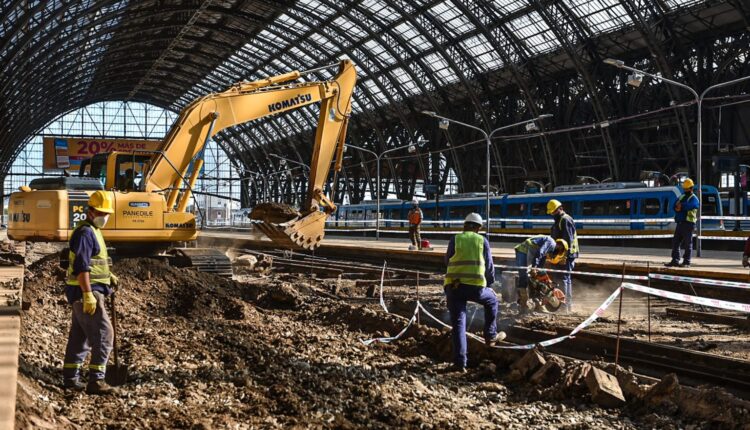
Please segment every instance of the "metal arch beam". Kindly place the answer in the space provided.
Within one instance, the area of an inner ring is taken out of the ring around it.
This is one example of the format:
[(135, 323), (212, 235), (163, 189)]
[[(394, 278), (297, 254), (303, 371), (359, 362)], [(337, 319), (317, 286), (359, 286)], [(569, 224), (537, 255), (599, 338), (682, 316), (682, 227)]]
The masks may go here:
[[(644, 11), (652, 16), (654, 20), (661, 20), (665, 19), (663, 10), (648, 0), (619, 0), (621, 4), (643, 37), (660, 72), (666, 77), (670, 79), (674, 77), (673, 72), (666, 55), (661, 47), (656, 34), (650, 27), (644, 15)], [(674, 111), (677, 122), (679, 136), (683, 149), (684, 159), (687, 166), (692, 165), (695, 158), (689, 131), (690, 127), (687, 116), (682, 108)], [(665, 88), (672, 99), (677, 99), (677, 88), (671, 85), (666, 85)]]
[[(537, 117), (541, 114), (537, 100), (533, 97), (533, 93), (528, 84), (529, 80), (524, 77), (520, 68), (509, 53), (508, 49), (495, 34), (488, 29), (485, 23), (481, 21), (480, 16), (495, 17), (500, 18), (485, 2), (473, 2), (477, 9), (471, 10), (467, 0), (452, 0), (464, 14), (482, 33), (490, 42), (495, 41), (493, 45), (502, 59), (505, 66), (509, 68), (514, 81), (519, 88), (533, 117)], [(545, 134), (540, 137), (544, 148), (545, 162), (550, 179), (553, 184), (557, 183), (557, 178), (549, 140)], [(497, 30), (514, 44), (519, 57), (528, 57), (514, 36), (508, 37), (513, 34), (507, 31), (503, 23)], [(538, 124), (541, 130), (544, 131), (544, 124)], [(501, 169), (498, 165), (497, 170)]]
[[(599, 56), (587, 40), (581, 33), (581, 25), (575, 21), (577, 19), (564, 5), (556, 1), (553, 5), (543, 4), (541, 0), (529, 0), (537, 12), (557, 38), (575, 66), (576, 71), (580, 75), (585, 89), (588, 93), (597, 121), (601, 122), (606, 121), (607, 116), (595, 82), (573, 43), (571, 36), (578, 39), (582, 43), (586, 45), (588, 53), (596, 60)], [(619, 168), (616, 162), (616, 153), (614, 149), (614, 144), (607, 128), (601, 128), (600, 133), (607, 153), (608, 163), (612, 176), (615, 180), (620, 179)]]

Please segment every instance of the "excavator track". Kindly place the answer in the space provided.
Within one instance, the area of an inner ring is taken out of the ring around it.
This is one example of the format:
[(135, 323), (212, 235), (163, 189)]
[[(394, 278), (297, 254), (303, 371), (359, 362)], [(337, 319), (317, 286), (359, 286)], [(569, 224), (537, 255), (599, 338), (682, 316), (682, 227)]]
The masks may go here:
[(220, 250), (209, 248), (174, 248), (168, 251), (170, 263), (176, 267), (193, 268), (201, 272), (211, 273), (219, 276), (232, 277), (233, 275), (231, 260)]

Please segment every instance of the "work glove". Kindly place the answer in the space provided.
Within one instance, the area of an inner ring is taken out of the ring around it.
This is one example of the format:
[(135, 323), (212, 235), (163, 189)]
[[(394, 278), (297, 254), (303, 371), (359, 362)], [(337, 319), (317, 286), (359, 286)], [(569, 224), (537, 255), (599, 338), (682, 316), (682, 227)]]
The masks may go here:
[(110, 276), (110, 285), (114, 287), (118, 287), (119, 285), (119, 279), (115, 274), (111, 273)]
[(749, 256), (745, 255), (743, 255), (742, 262), (743, 267), (748, 268), (746, 267), (750, 267)]
[(676, 212), (680, 212), (682, 207), (681, 203), (679, 202), (678, 201), (675, 205), (675, 210)]
[(83, 312), (89, 315), (94, 315), (96, 311), (97, 303), (96, 297), (94, 296), (93, 292), (83, 292)]

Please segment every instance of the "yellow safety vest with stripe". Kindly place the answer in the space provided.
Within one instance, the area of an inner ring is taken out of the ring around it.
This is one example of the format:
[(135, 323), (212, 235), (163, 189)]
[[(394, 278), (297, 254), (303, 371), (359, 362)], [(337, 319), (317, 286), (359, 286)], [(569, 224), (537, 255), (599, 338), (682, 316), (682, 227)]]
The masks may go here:
[[(576, 254), (579, 251), (578, 246), (577, 235), (577, 231), (575, 231), (571, 243), (567, 244), (569, 245), (568, 255)], [(562, 234), (563, 230), (564, 221), (568, 218), (572, 224), (574, 222), (571, 216), (565, 213), (561, 218), (558, 224), (558, 229)]]
[(536, 235), (527, 239), (523, 242), (515, 247), (514, 249), (522, 253), (527, 253), (533, 249), (538, 251), (539, 247), (533, 240), (547, 236), (545, 235)]
[(450, 285), (456, 280), (463, 284), (481, 287), (486, 287), (485, 271), (484, 248), (484, 237), (474, 232), (466, 231), (455, 236), (454, 241), (454, 255), (449, 259), (447, 271), (444, 285)]
[[(698, 210), (699, 209), (692, 209), (687, 211), (685, 220), (692, 223), (696, 223)], [(698, 199), (695, 194), (686, 195), (688, 194), (684, 194), (679, 198), (679, 202), (684, 203), (692, 198)]]
[[(92, 256), (90, 264), (90, 281), (93, 285), (95, 283), (109, 285), (111, 276), (110, 267), (111, 260), (109, 259), (105, 242), (102, 235), (101, 230), (89, 223), (84, 221), (78, 224), (73, 234), (79, 229), (86, 227), (91, 229), (94, 233), (100, 250), (97, 255)], [(73, 270), (75, 258), (75, 254), (69, 250), (69, 260), (67, 272), (66, 285), (79, 286), (77, 276), (73, 274)]]

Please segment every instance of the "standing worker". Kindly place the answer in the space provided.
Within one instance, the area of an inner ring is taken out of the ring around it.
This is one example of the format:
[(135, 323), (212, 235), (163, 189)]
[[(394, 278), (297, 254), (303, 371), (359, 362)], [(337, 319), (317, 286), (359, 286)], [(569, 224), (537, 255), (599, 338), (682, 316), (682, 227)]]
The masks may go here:
[(64, 388), (81, 391), (85, 388), (80, 381), (80, 371), (86, 356), (91, 352), (86, 392), (90, 394), (107, 394), (115, 391), (104, 380), (108, 358), (113, 346), (113, 328), (105, 306), (105, 298), (112, 293), (111, 286), (117, 286), (117, 277), (110, 272), (109, 259), (105, 243), (100, 229), (107, 223), (109, 215), (114, 212), (110, 195), (104, 191), (96, 191), (90, 196), (85, 220), (79, 222), (71, 237), (65, 290), (68, 302), (72, 305), (72, 321), (66, 349), (63, 370)]
[(466, 309), (467, 301), (472, 301), (484, 306), (484, 335), (485, 343), (491, 346), (505, 338), (505, 333), (496, 331), (496, 323), (498, 304), (495, 292), (486, 286), (494, 284), (494, 268), (490, 245), (486, 238), (478, 234), (483, 222), (481, 216), (471, 212), (465, 219), (463, 232), (450, 239), (446, 254), (447, 271), (444, 286), (452, 326), (453, 362), (452, 370), (465, 372), (467, 362)]
[[(700, 203), (696, 195), (693, 193), (694, 183), (690, 178), (686, 178), (681, 185), (685, 193), (676, 201), (674, 206), (676, 227), (672, 241), (672, 250), (671, 261), (665, 264), (666, 267), (691, 267), (692, 237), (697, 218), (697, 214)], [(684, 250), (682, 264), (679, 263), (681, 245)]]
[(567, 241), (563, 239), (554, 239), (550, 236), (544, 235), (537, 235), (529, 238), (515, 247), (516, 261), (516, 266), (524, 268), (517, 271), (519, 275), (517, 288), (518, 296), (518, 301), (524, 310), (528, 309), (528, 302), (529, 298), (528, 289), (528, 274), (527, 267), (538, 268), (544, 265), (546, 257), (560, 256), (565, 254), (569, 249)]
[(575, 223), (572, 217), (565, 212), (561, 202), (552, 198), (547, 205), (547, 214), (554, 216), (554, 222), (551, 228), (551, 237), (554, 239), (561, 239), (565, 240), (569, 247), (564, 259), (565, 272), (562, 277), (563, 281), (564, 292), (566, 296), (566, 309), (570, 311), (573, 303), (572, 294), (572, 272), (575, 266), (575, 261), (579, 254), (579, 250)]
[(409, 236), (412, 244), (409, 249), (412, 250), (416, 249), (420, 250), (422, 249), (420, 233), (420, 227), (423, 217), (423, 213), (419, 206), (418, 202), (415, 197), (411, 203), (412, 207), (408, 214), (409, 228)]

